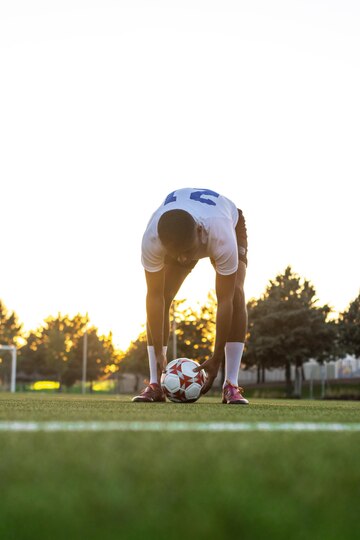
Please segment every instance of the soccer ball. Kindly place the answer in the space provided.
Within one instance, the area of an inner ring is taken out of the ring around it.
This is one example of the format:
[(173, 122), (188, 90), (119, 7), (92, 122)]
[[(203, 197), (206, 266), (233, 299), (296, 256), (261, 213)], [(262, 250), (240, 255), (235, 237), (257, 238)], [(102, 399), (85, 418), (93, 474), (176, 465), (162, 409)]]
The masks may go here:
[(193, 360), (186, 358), (180, 358), (172, 361), (168, 364), (161, 378), (161, 385), (164, 392), (168, 399), (174, 402), (183, 403), (189, 403), (194, 402), (200, 397), (201, 391), (206, 379), (205, 371), (194, 372), (194, 368), (198, 367), (199, 363)]

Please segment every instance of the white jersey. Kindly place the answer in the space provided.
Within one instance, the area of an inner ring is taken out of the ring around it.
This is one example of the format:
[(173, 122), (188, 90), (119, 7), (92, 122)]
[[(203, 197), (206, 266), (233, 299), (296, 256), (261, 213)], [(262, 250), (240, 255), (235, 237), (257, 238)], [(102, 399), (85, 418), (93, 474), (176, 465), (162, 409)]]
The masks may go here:
[(166, 251), (159, 238), (157, 230), (159, 220), (162, 214), (170, 210), (177, 209), (185, 210), (195, 219), (196, 223), (202, 225), (202, 233), (201, 244), (192, 255), (193, 260), (206, 257), (210, 257), (218, 274), (229, 275), (237, 271), (238, 265), (238, 250), (235, 229), (238, 219), (238, 210), (235, 204), (225, 197), (209, 189), (183, 188), (170, 193), (162, 204), (153, 214), (144, 233), (142, 243), (142, 263), (145, 269), (150, 272), (156, 272), (163, 269)]

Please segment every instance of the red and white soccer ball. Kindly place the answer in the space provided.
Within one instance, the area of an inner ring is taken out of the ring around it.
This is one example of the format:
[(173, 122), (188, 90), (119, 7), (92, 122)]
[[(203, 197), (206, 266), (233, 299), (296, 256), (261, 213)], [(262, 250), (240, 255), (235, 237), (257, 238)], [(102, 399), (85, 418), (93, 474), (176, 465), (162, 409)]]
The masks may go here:
[(194, 402), (199, 398), (206, 379), (205, 371), (194, 372), (194, 369), (199, 366), (199, 363), (193, 360), (186, 358), (180, 358), (172, 361), (167, 365), (166, 369), (161, 378), (161, 384), (166, 397), (173, 402), (184, 403), (189, 403)]

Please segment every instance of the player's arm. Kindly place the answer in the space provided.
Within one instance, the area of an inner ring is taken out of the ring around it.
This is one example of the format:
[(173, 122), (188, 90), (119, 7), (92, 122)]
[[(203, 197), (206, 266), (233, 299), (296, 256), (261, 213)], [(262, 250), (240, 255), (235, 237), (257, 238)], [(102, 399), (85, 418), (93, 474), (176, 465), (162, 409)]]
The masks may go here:
[(225, 346), (231, 327), (233, 311), (233, 301), (236, 278), (236, 273), (229, 275), (223, 275), (216, 273), (216, 280), (217, 311), (216, 320), (216, 331), (214, 352), (211, 358), (202, 364), (198, 370), (204, 368), (207, 373), (207, 381), (201, 392), (205, 393), (211, 388), (212, 384), (218, 373), (219, 368), (224, 355)]
[(152, 344), (154, 348), (157, 360), (160, 370), (162, 370), (166, 364), (166, 360), (163, 354), (163, 342), (164, 320), (164, 269), (157, 272), (149, 272), (145, 270), (146, 281), (147, 285), (146, 306), (148, 328), (150, 331)]

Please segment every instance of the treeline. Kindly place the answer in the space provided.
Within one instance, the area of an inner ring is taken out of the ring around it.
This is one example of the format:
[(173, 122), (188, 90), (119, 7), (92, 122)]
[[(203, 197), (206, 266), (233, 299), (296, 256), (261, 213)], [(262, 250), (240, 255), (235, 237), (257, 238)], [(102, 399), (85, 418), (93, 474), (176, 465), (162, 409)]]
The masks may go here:
[[(99, 335), (98, 329), (91, 324), (87, 316), (78, 314), (73, 317), (66, 316), (60, 314), (55, 317), (50, 316), (45, 320), (43, 325), (25, 336), (22, 331), (22, 326), (18, 321), (17, 315), (13, 312), (9, 312), (0, 300), (0, 345), (16, 344), (18, 348), (18, 362), (17, 377), (18, 383), (46, 379), (58, 381), (61, 390), (63, 385), (69, 387), (82, 378), (82, 371), (84, 344), (84, 339), (87, 339), (87, 370), (87, 381), (91, 383), (102, 378), (112, 371), (117, 371), (121, 355), (114, 347), (111, 333), (107, 336)], [(3, 360), (5, 353), (3, 352), (0, 359), (0, 380), (6, 383), (10, 375)]]
[[(304, 362), (313, 359), (323, 362), (342, 357), (350, 354), (360, 358), (360, 293), (349, 305), (347, 309), (336, 317), (328, 305), (319, 305), (314, 287), (308, 280), (300, 277), (290, 267), (270, 281), (262, 297), (248, 301), (249, 326), (243, 363), (244, 368), (257, 367), (259, 383), (264, 377), (265, 369), (284, 367), (289, 395), (292, 383), (290, 375), (291, 366), (295, 366), (295, 373), (300, 377)], [(130, 344), (126, 352), (117, 351), (113, 344), (111, 332), (108, 336), (99, 335), (98, 329), (91, 325), (87, 317), (79, 314), (71, 318), (67, 316), (48, 317), (42, 326), (25, 336), (16, 314), (7, 310), (0, 300), (0, 344), (18, 344), (18, 376), (23, 379), (36, 380), (51, 378), (68, 387), (81, 379), (85, 332), (88, 344), (87, 363), (87, 381), (91, 382), (107, 377), (113, 373), (132, 373), (139, 377), (148, 377), (148, 367), (145, 331), (141, 332), (137, 339)], [(211, 356), (215, 333), (216, 299), (212, 290), (205, 304), (197, 309), (187, 306), (183, 300), (174, 302), (172, 317), (173, 330), (169, 341), (168, 358), (172, 359), (175, 350), (178, 357), (183, 356), (203, 361)], [(0, 379), (5, 380), (9, 373), (2, 361), (5, 353), (0, 354)]]
[[(248, 301), (248, 332), (242, 367), (249, 368), (256, 366), (258, 373), (258, 382), (264, 381), (265, 369), (284, 368), (288, 395), (294, 395), (293, 381), (291, 379), (291, 366), (295, 366), (295, 388), (298, 379), (303, 380), (303, 364), (313, 358), (321, 363), (343, 357), (349, 354), (360, 358), (360, 292), (344, 312), (335, 317), (330, 306), (318, 304), (315, 287), (308, 280), (301, 277), (288, 266), (283, 273), (270, 280), (262, 297)], [(209, 294), (207, 303), (196, 312), (191, 308), (182, 309), (182, 302), (175, 302), (174, 316), (176, 327), (177, 355), (193, 358), (203, 361), (210, 357), (212, 352), (216, 312), (216, 300), (213, 292)], [(146, 357), (146, 335), (144, 331), (131, 345), (123, 358), (121, 366), (128, 371), (145, 376), (149, 373)], [(172, 356), (174, 333), (171, 334), (168, 351), (168, 358)]]
[[(344, 312), (335, 317), (329, 305), (319, 306), (315, 288), (308, 280), (301, 278), (288, 267), (284, 273), (271, 280), (261, 298), (251, 300), (248, 305), (249, 317), (249, 332), (245, 360), (247, 366), (258, 366), (258, 381), (264, 381), (264, 370), (279, 367), (284, 368), (288, 395), (301, 394), (300, 382), (304, 379), (303, 364), (312, 358), (321, 363), (351, 355), (360, 356), (360, 293)], [(292, 388), (291, 373), (291, 366), (295, 367), (295, 389)]]

